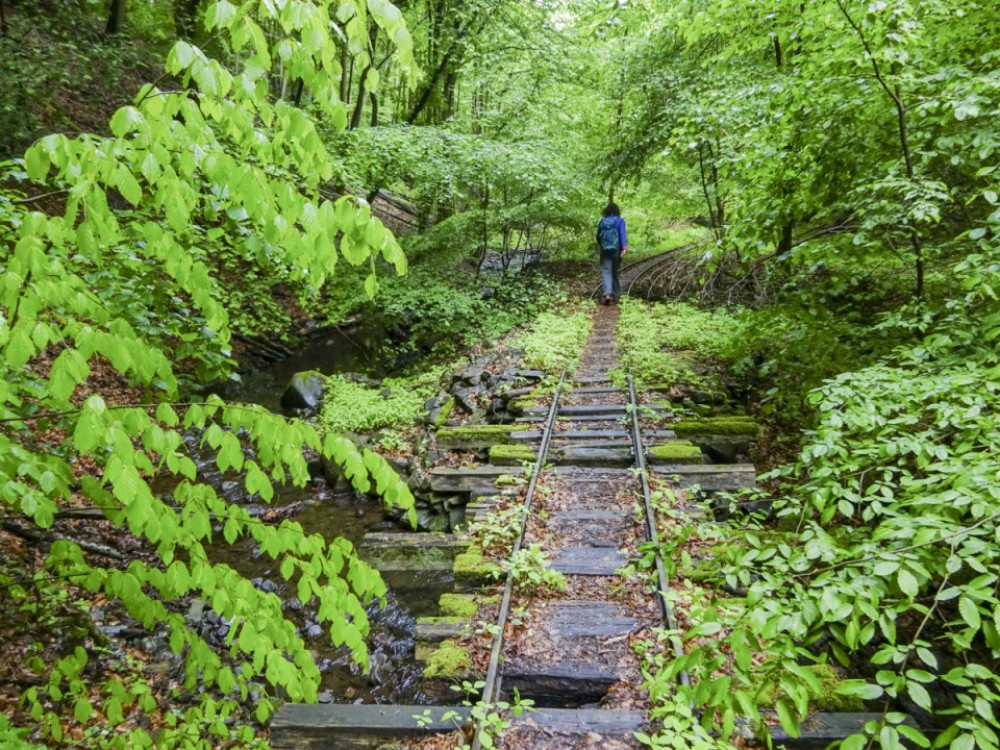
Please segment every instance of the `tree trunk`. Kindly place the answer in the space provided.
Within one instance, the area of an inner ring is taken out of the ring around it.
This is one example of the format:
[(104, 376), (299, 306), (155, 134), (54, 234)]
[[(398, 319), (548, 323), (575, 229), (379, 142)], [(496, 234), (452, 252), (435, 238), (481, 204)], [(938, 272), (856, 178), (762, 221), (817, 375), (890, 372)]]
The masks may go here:
[(0, 0), (0, 36), (7, 37), (9, 29), (4, 7), (3, 0)]
[(197, 15), (199, 0), (174, 0), (173, 12), (175, 28), (175, 32), (178, 39), (190, 40), (194, 39), (197, 26)]
[(109, 12), (105, 32), (108, 35), (114, 35), (119, 33), (122, 29), (125, 20), (126, 0), (110, 0)]
[(339, 97), (341, 102), (346, 103), (349, 97), (350, 73), (350, 59), (347, 47), (345, 42), (341, 55), (341, 77), (339, 91)]
[(378, 118), (379, 114), (378, 109), (378, 99), (376, 91), (369, 92), (369, 96), (371, 107), (371, 117), (370, 124), (372, 128), (378, 127)]
[(794, 224), (790, 219), (782, 228), (782, 233), (777, 248), (777, 254), (780, 256), (790, 251), (792, 247)]
[(364, 108), (366, 83), (369, 72), (372, 68), (372, 64), (368, 64), (363, 70), (359, 78), (357, 97), (348, 128), (353, 131), (359, 127)]

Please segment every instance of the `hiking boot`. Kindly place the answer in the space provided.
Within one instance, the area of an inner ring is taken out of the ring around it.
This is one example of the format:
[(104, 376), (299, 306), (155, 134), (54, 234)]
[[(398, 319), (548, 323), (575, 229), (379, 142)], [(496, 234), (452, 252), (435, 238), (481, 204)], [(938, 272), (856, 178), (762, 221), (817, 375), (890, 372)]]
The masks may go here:
[(603, 303), (606, 307), (607, 306), (611, 304), (612, 298), (610, 295), (605, 295), (603, 299)]

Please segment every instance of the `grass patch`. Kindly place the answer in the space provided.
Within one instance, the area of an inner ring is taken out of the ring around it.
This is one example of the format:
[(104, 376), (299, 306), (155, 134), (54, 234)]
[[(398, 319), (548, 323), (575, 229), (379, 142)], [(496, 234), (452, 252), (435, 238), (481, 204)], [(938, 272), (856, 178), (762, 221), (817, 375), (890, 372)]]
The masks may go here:
[(558, 375), (563, 369), (574, 372), (591, 327), (591, 319), (585, 312), (578, 312), (568, 316), (564, 313), (544, 313), (539, 316), (526, 332), (519, 337), (516, 343), (524, 352), (523, 361), (526, 366), (544, 371), (551, 375)]
[(474, 617), (478, 610), (478, 605), (475, 597), (471, 595), (452, 593), (443, 593), (439, 599), (439, 609), (443, 617), (451, 616), (469, 620)]
[(429, 678), (457, 678), (468, 674), (471, 670), (472, 662), (469, 652), (452, 641), (446, 640), (429, 655), (424, 670), (424, 677)]

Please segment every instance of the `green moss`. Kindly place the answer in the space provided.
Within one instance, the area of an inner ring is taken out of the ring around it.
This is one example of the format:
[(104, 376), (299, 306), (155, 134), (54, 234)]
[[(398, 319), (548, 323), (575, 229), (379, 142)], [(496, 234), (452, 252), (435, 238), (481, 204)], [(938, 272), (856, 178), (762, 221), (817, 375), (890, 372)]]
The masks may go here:
[(433, 625), (436, 624), (460, 626), (466, 624), (469, 619), (453, 615), (451, 616), (431, 616), (421, 617), (417, 619), (417, 624)]
[(472, 662), (469, 653), (452, 641), (446, 640), (428, 656), (424, 670), (424, 677), (429, 678), (456, 678), (469, 674)]
[(727, 417), (729, 416), (690, 420), (685, 420), (667, 425), (677, 436), (710, 435), (742, 436), (755, 437), (759, 434), (759, 426), (751, 418), (738, 416)]
[(480, 425), (456, 427), (445, 427), (438, 430), (436, 434), (436, 440), (439, 446), (457, 448), (483, 448), (501, 444), (505, 445), (511, 442), (511, 433), (524, 429), (522, 425)]
[(439, 600), (439, 609), (442, 615), (459, 617), (468, 620), (475, 616), (478, 609), (478, 605), (475, 597), (471, 595), (467, 595), (452, 593), (443, 593)]
[(455, 405), (455, 401), (454, 397), (450, 397), (440, 406), (439, 414), (434, 423), (434, 427), (438, 429), (444, 427), (453, 410)]
[(483, 583), (499, 578), (502, 574), (502, 568), (497, 564), (486, 559), (478, 548), (472, 547), (467, 552), (457, 555), (454, 562), (454, 574), (457, 581), (463, 581), (467, 583)]
[(534, 395), (527, 395), (516, 398), (509, 402), (507, 407), (510, 412), (517, 415), (523, 414), (526, 409), (537, 405), (537, 397)]
[[(804, 667), (813, 673), (819, 682), (820, 690), (809, 689), (809, 705), (811, 711), (834, 712), (860, 712), (866, 710), (863, 701), (856, 696), (839, 695), (836, 691), (842, 680), (836, 669), (828, 664), (818, 664)], [(777, 688), (776, 681), (781, 678), (779, 672), (757, 695), (758, 706), (765, 707), (774, 706), (778, 698), (785, 694)]]
[[(347, 380), (340, 376), (329, 376), (324, 394), (322, 409), (317, 419), (320, 428), (325, 432), (369, 432), (382, 428), (409, 424), (415, 421), (422, 412), (424, 402), (433, 392), (432, 388), (437, 386), (417, 385), (415, 380), (384, 380), (380, 386), (376, 387)], [(390, 395), (382, 395), (388, 390)]]
[(704, 457), (700, 448), (686, 441), (678, 441), (649, 447), (647, 451), (649, 457), (656, 460), (678, 464), (704, 464)]
[(531, 446), (518, 444), (519, 445), (494, 445), (490, 447), (489, 456), (490, 463), (496, 466), (515, 466), (520, 464), (525, 461), (533, 461), (537, 458), (534, 450)]

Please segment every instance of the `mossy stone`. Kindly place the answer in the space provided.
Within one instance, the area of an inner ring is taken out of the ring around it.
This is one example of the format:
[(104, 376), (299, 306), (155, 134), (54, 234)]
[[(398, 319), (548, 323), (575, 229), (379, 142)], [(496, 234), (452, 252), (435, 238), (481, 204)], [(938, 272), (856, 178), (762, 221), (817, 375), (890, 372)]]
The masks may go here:
[(701, 449), (687, 441), (678, 441), (649, 447), (647, 453), (650, 459), (676, 464), (703, 464), (705, 459)]
[(460, 626), (468, 622), (467, 618), (451, 615), (449, 616), (428, 616), (417, 618), (417, 624), (432, 625), (438, 624)]
[(756, 437), (759, 433), (759, 425), (749, 417), (733, 416), (700, 419), (684, 420), (667, 425), (677, 436), (737, 436)]
[(468, 449), (485, 448), (501, 444), (505, 445), (511, 443), (511, 433), (523, 429), (520, 425), (507, 424), (509, 425), (479, 425), (455, 427), (443, 427), (436, 432), (436, 443), (441, 447)]
[(500, 577), (503, 571), (499, 565), (486, 559), (478, 548), (473, 547), (466, 552), (458, 555), (454, 561), (454, 573), (456, 582), (463, 582), (471, 585), (487, 583)]
[(424, 678), (457, 678), (467, 675), (471, 668), (472, 662), (468, 651), (452, 641), (446, 640), (428, 656), (424, 669)]
[(517, 445), (494, 445), (490, 447), (489, 456), (489, 460), (492, 465), (499, 466), (515, 466), (527, 461), (534, 461), (536, 457), (535, 451), (531, 446), (527, 445), (515, 444)]
[(438, 414), (434, 422), (434, 427), (440, 429), (444, 427), (454, 408), (455, 404), (455, 397), (449, 397), (440, 407)]
[(524, 413), (525, 409), (533, 407), (537, 405), (537, 396), (533, 394), (525, 396), (521, 396), (510, 401), (507, 405), (508, 411), (516, 415), (520, 415)]
[(439, 599), (439, 609), (442, 615), (459, 617), (468, 620), (475, 616), (478, 610), (478, 605), (475, 597), (471, 595), (452, 593), (443, 593)]

